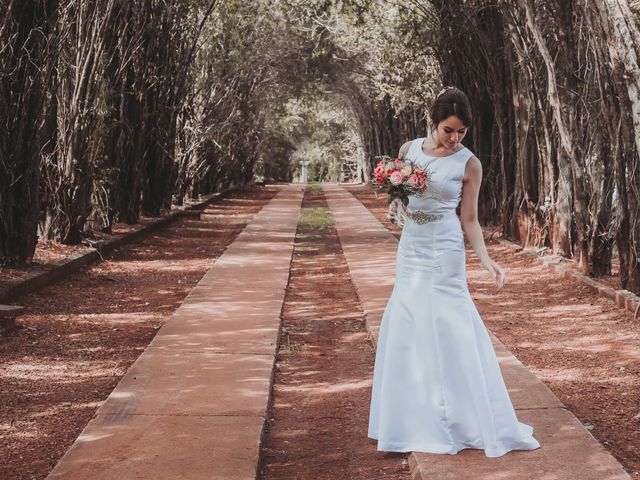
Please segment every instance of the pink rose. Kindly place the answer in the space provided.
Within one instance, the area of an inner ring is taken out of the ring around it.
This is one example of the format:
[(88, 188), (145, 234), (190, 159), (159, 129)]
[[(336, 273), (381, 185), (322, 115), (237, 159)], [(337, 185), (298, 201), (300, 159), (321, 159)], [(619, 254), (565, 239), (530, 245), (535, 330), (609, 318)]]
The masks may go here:
[(402, 172), (395, 170), (390, 176), (390, 181), (392, 185), (396, 186), (402, 183), (403, 177), (401, 173)]
[(400, 170), (404, 178), (409, 177), (412, 173), (412, 167), (409, 165), (405, 166)]
[(374, 170), (374, 175), (379, 177), (383, 177), (387, 174), (386, 173), (383, 166), (378, 165)]
[(424, 175), (420, 175), (415, 173), (410, 176), (408, 181), (418, 189), (422, 190), (426, 187), (426, 183)]

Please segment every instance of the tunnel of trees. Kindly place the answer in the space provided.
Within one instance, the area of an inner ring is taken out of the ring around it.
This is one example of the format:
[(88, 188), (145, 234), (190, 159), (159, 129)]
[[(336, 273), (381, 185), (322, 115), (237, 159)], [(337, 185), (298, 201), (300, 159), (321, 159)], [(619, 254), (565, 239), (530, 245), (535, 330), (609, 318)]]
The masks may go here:
[(485, 172), (479, 204), (483, 223), (501, 226), (504, 237), (575, 259), (587, 275), (607, 275), (617, 261), (622, 286), (639, 294), (640, 209), (640, 34), (636, 24), (638, 3), (621, 0), (244, 0), (105, 0), (97, 3), (74, 0), (1, 0), (0, 9), (0, 262), (17, 265), (32, 258), (38, 238), (78, 244), (89, 229), (109, 230), (115, 222), (137, 223), (141, 215), (156, 216), (173, 204), (257, 179), (290, 181), (298, 177), (300, 161), (309, 161), (310, 180), (366, 181), (377, 155), (394, 155), (405, 140), (425, 135), (427, 107), (443, 85), (456, 85), (470, 96), (475, 120), (465, 142), (481, 160)]

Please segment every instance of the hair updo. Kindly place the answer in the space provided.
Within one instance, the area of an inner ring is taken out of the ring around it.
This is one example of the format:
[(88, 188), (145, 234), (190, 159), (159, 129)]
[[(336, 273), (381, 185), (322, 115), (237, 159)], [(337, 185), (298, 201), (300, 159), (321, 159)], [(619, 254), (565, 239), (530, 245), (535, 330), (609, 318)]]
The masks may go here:
[(472, 122), (472, 116), (470, 103), (465, 93), (455, 87), (449, 86), (440, 91), (435, 100), (430, 112), (430, 116), (432, 123), (432, 128), (436, 126), (443, 120), (451, 116), (457, 116), (466, 127), (470, 127)]

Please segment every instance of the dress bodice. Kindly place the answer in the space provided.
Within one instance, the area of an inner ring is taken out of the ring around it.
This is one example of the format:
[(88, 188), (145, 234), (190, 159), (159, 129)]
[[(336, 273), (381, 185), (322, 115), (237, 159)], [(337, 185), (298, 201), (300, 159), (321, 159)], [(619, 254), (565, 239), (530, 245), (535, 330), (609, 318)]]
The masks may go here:
[(466, 163), (472, 155), (471, 151), (465, 147), (451, 155), (439, 157), (425, 154), (422, 149), (424, 137), (413, 140), (407, 153), (405, 159), (418, 165), (429, 173), (428, 188), (422, 195), (409, 195), (408, 211), (420, 210), (430, 213), (449, 213), (454, 212), (460, 201), (462, 192), (462, 184)]

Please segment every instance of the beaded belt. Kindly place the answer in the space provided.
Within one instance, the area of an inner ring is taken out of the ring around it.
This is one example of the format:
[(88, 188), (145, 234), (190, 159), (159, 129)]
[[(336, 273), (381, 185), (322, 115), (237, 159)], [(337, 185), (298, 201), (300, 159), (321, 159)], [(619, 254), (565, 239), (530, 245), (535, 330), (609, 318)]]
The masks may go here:
[(419, 224), (423, 224), (434, 221), (439, 220), (445, 215), (441, 214), (431, 214), (421, 210), (408, 211), (408, 210), (404, 212), (406, 216), (416, 223)]

